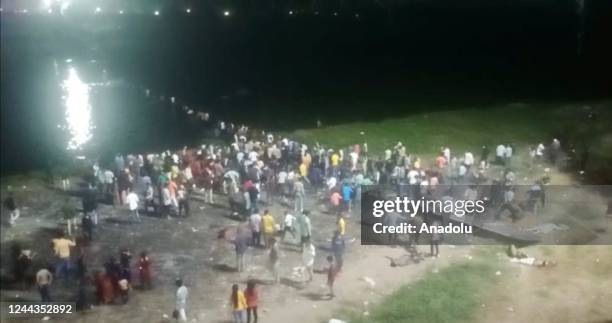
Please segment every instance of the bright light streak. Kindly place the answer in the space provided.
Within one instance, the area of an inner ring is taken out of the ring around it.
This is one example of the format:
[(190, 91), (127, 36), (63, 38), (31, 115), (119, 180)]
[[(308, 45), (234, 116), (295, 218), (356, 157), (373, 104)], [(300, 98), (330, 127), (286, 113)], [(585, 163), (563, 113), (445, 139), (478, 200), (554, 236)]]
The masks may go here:
[(223, 15), (224, 13), (224, 16), (230, 16), (230, 11), (224, 11)]
[(62, 87), (65, 93), (64, 100), (66, 111), (66, 120), (71, 137), (68, 143), (68, 150), (75, 150), (79, 149), (92, 138), (91, 111), (91, 106), (89, 100), (89, 85), (81, 81), (75, 69), (70, 67), (68, 78), (62, 83)]
[(289, 15), (293, 15), (293, 11), (290, 10), (289, 13)]
[(155, 16), (159, 16), (160, 14), (160, 12), (156, 10), (154, 13)]
[(96, 13), (101, 13), (102, 9), (100, 7), (96, 7), (95, 12)]
[(191, 13), (191, 9), (189, 8), (187, 8), (186, 11), (186, 13)]

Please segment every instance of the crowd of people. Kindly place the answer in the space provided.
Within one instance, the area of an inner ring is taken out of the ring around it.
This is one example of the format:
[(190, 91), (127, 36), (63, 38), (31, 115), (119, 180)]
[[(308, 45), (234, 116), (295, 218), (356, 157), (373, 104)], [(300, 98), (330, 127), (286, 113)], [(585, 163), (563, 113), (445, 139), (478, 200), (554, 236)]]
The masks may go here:
[[(330, 296), (334, 297), (334, 283), (343, 266), (346, 246), (347, 222), (360, 200), (363, 185), (383, 185), (394, 187), (398, 194), (419, 195), (441, 184), (474, 185), (492, 181), (485, 175), (490, 166), (489, 147), (483, 146), (478, 162), (471, 152), (452, 154), (450, 147), (442, 147), (439, 155), (428, 165), (400, 142), (384, 150), (381, 156), (370, 154), (366, 142), (334, 150), (316, 143), (311, 146), (271, 133), (220, 121), (215, 124), (214, 133), (223, 142), (158, 153), (118, 155), (108, 164), (92, 161), (92, 171), (85, 179), (89, 188), (83, 198), (83, 241), (69, 239), (61, 235), (52, 241), (56, 262), (40, 268), (36, 275), (42, 301), (51, 301), (50, 287), (55, 277), (64, 277), (67, 282), (74, 262), (71, 250), (76, 248), (79, 286), (87, 285), (86, 267), (82, 256), (93, 238), (93, 228), (98, 224), (97, 201), (101, 199), (128, 210), (130, 223), (142, 221), (141, 214), (169, 219), (193, 216), (194, 212), (189, 205), (192, 195), (203, 196), (204, 203), (217, 204), (227, 195), (228, 207), (233, 216), (242, 220), (230, 240), (235, 246), (237, 272), (244, 272), (248, 266), (245, 255), (249, 248), (263, 248), (267, 251), (273, 283), (280, 282), (280, 245), (290, 236), (299, 241), (303, 265), (303, 279), (306, 284), (314, 279), (316, 252), (312, 230), (323, 231), (333, 229), (329, 256), (322, 272), (326, 273)], [(131, 255), (128, 249), (120, 249), (118, 258), (112, 257), (92, 275), (98, 304), (127, 303), (132, 288)], [(254, 281), (250, 281), (244, 293), (237, 284), (232, 286), (230, 302), (235, 322), (257, 322), (257, 289)], [(514, 154), (513, 145), (498, 145), (494, 162), (503, 166), (503, 175), (498, 180), (511, 192), (514, 175), (510, 167)], [(137, 265), (142, 289), (152, 289), (151, 258), (144, 250), (139, 256)], [(180, 321), (187, 321), (186, 307), (188, 291), (182, 279), (178, 279), (174, 317)], [(314, 212), (324, 212), (336, 218), (334, 228), (313, 228), (311, 216)], [(544, 158), (546, 151), (556, 152), (560, 144), (556, 138), (549, 147), (537, 144), (530, 155), (533, 159)], [(14, 200), (10, 196), (4, 204), (11, 212), (11, 225), (20, 215)], [(281, 218), (273, 215), (267, 208), (273, 205), (282, 205), (286, 210)], [(440, 236), (432, 238), (431, 255), (437, 256)], [(507, 209), (514, 213), (508, 193), (500, 213)], [(210, 124), (209, 114), (191, 112), (194, 116)], [(320, 209), (313, 208), (319, 205), (326, 205)]]

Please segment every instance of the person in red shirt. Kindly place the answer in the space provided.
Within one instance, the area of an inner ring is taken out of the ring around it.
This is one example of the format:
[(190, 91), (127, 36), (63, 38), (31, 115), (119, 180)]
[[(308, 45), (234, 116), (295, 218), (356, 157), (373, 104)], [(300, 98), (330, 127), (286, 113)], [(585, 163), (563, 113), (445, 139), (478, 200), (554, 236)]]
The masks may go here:
[(144, 289), (151, 289), (152, 284), (151, 283), (151, 273), (150, 266), (151, 262), (146, 251), (142, 251), (144, 252), (141, 252), (140, 257), (138, 261), (139, 269), (139, 274), (140, 278), (141, 286)]
[(259, 295), (256, 286), (255, 280), (249, 280), (247, 283), (247, 287), (244, 292), (246, 298), (247, 308), (247, 323), (251, 323), (251, 317), (254, 318), (253, 322), (256, 323), (258, 322), (258, 315), (257, 311)]
[(447, 161), (443, 153), (439, 153), (441, 154), (436, 158), (435, 162), (437, 167), (440, 169), (444, 169), (446, 167)]

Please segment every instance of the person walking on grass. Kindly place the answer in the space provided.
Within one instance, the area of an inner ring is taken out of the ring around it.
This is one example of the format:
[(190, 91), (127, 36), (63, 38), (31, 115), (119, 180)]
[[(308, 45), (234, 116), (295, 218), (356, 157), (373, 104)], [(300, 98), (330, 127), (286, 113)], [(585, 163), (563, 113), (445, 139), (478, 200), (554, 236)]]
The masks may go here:
[(230, 299), (230, 304), (232, 308), (233, 320), (234, 323), (245, 323), (246, 316), (247, 302), (244, 294), (239, 288), (238, 284), (232, 284), (232, 291)]
[(251, 318), (253, 318), (253, 323), (258, 323), (258, 314), (257, 310), (258, 306), (259, 294), (254, 280), (249, 280), (247, 283), (247, 287), (244, 292), (246, 298), (247, 310), (247, 323), (251, 323)]

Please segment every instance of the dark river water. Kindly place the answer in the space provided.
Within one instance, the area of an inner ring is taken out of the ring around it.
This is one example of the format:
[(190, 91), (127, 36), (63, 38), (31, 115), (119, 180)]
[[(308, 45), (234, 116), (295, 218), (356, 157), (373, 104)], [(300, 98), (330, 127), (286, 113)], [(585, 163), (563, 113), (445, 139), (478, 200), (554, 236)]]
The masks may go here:
[[(606, 47), (612, 9), (609, 1), (587, 1), (587, 10), (582, 20), (577, 14), (575, 1), (542, 1), (512, 3), (473, 2), (472, 6), (457, 6), (448, 1), (437, 1), (430, 5), (406, 5), (390, 12), (380, 9), (366, 9), (347, 11), (304, 12), (249, 15), (233, 12), (228, 17), (216, 12), (144, 14), (16, 14), (3, 10), (1, 20), (2, 44), (1, 49), (2, 173), (41, 168), (65, 154), (105, 155), (118, 151), (137, 151), (168, 148), (199, 139), (204, 134), (183, 119), (169, 101), (173, 96), (176, 106), (212, 112), (215, 117), (276, 129), (312, 125), (317, 117), (332, 123), (383, 115), (390, 116), (411, 112), (394, 108), (394, 104), (407, 102), (462, 106), (526, 100), (570, 100), (609, 97), (610, 73), (601, 73), (610, 67), (611, 50)], [(360, 102), (382, 102), (385, 108), (375, 111), (355, 107)]]

